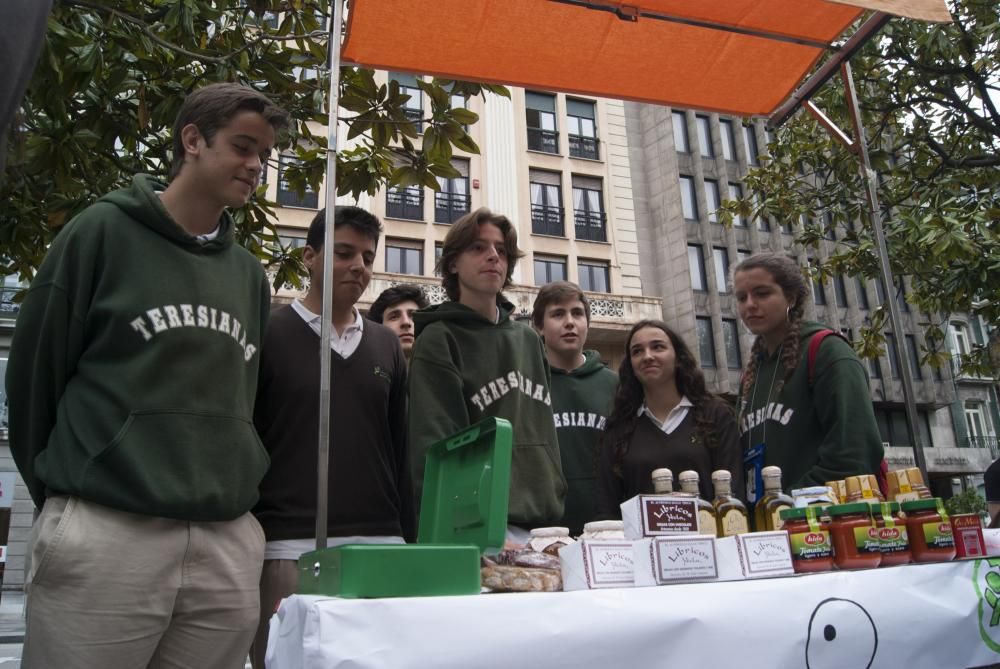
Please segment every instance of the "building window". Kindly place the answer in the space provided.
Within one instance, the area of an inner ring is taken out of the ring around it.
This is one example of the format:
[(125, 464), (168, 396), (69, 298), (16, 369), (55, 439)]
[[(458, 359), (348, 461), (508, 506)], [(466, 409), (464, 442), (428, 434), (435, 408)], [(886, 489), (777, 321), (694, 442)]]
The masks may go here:
[(890, 365), (891, 375), (893, 379), (900, 379), (900, 374), (899, 359), (898, 352), (894, 335), (890, 333), (885, 333), (886, 343), (886, 352)]
[(836, 240), (835, 227), (832, 213), (828, 211), (823, 213), (822, 217), (824, 228), (824, 236), (827, 240), (834, 241)]
[(423, 109), (422, 98), (422, 91), (418, 88), (417, 79), (414, 75), (402, 73), (390, 73), (389, 77), (391, 81), (397, 82), (401, 94), (410, 96), (403, 106), (405, 119), (413, 123), (417, 132), (422, 132)]
[[(911, 446), (905, 411), (876, 409), (875, 415), (882, 441), (895, 446)], [(924, 447), (933, 447), (933, 443), (928, 412), (924, 410), (918, 410), (917, 423), (915, 427), (919, 433), (921, 442)]]
[(721, 205), (719, 187), (717, 181), (709, 179), (704, 180), (705, 187), (706, 207), (708, 210), (708, 221), (718, 223), (718, 210)]
[(753, 125), (744, 125), (743, 130), (748, 164), (756, 166), (760, 164), (758, 155), (759, 155), (757, 140)]
[[(826, 305), (826, 300), (825, 288), (821, 275), (817, 275), (812, 281), (814, 302), (817, 306)], [(815, 261), (809, 260), (809, 264), (815, 266)]]
[(697, 334), (701, 363), (701, 367), (712, 368), (716, 367), (716, 362), (713, 337), (713, 329), (710, 317), (696, 317)]
[(28, 287), (28, 284), (20, 281), (17, 275), (9, 275), (4, 277), (0, 286), (0, 319), (16, 319), (18, 313), (20, 308), (20, 302), (15, 302), (15, 298), (18, 293)]
[(602, 191), (602, 183), (600, 179), (590, 177), (574, 176), (572, 194), (574, 211), (575, 233), (577, 239), (606, 242), (606, 215), (603, 210)]
[(443, 254), (443, 242), (434, 242), (434, 274), (437, 278), (442, 276), (439, 265), (441, 258)]
[(282, 206), (314, 209), (318, 208), (318, 194), (306, 183), (305, 190), (301, 196), (291, 186), (284, 171), (289, 167), (295, 165), (300, 165), (303, 161), (293, 156), (279, 155), (278, 176), (277, 203)]
[(964, 407), (964, 412), (968, 430), (968, 434), (971, 439), (979, 439), (988, 436), (987, 426), (985, 419), (985, 413), (983, 409), (983, 402), (966, 401)]
[(882, 375), (880, 362), (877, 357), (868, 359), (868, 363), (870, 375), (872, 379), (882, 379)]
[(555, 109), (555, 96), (549, 94), (529, 92), (525, 92), (528, 148), (530, 150), (556, 154), (559, 153)]
[(732, 121), (728, 119), (720, 119), (719, 122), (723, 151), (724, 159), (728, 161), (736, 161), (736, 156), (735, 142)]
[(672, 118), (673, 134), (676, 151), (682, 153), (690, 153), (690, 147), (686, 123), (686, 116), (684, 112), (678, 111), (672, 111)]
[(715, 154), (711, 138), (709, 118), (701, 115), (696, 115), (696, 123), (699, 142), (699, 149), (701, 157), (713, 158)]
[(567, 99), (567, 116), (569, 151), (569, 156), (597, 160), (599, 159), (599, 141), (596, 134), (596, 122), (595, 103), (591, 101), (571, 99)]
[(958, 322), (951, 322), (950, 327), (952, 338), (952, 351), (953, 355), (968, 355), (971, 350), (970, 340), (967, 327), (964, 323)]
[(834, 278), (834, 284), (837, 306), (841, 308), (847, 308), (848, 304), (846, 294), (846, 288), (843, 276), (837, 274)]
[[(729, 182), (728, 185), (728, 199), (731, 201), (737, 201), (743, 198), (743, 193), (742, 184)], [(736, 227), (747, 228), (747, 223), (746, 218), (741, 214), (736, 214), (733, 219), (733, 225)]]
[(566, 270), (566, 259), (558, 257), (550, 256), (534, 255), (534, 278), (536, 286), (542, 286), (553, 281), (565, 281), (567, 277)]
[(679, 178), (682, 206), (683, 217), (688, 221), (698, 221), (698, 211), (696, 199), (694, 181), (693, 177), (682, 175)]
[(741, 263), (750, 257), (751, 253), (750, 251), (743, 249), (737, 249), (737, 264)]
[(580, 260), (578, 264), (579, 284), (582, 290), (593, 292), (602, 292), (606, 293), (610, 292), (609, 266), (607, 262)]
[(863, 310), (869, 310), (870, 308), (865, 281), (862, 277), (855, 277), (856, 295), (859, 308)]
[[(458, 94), (450, 94), (450, 109), (468, 109), (468, 99), (466, 96)], [(468, 131), (468, 126), (464, 124), (461, 126)]]
[(741, 352), (739, 342), (737, 322), (733, 319), (723, 319), (722, 321), (727, 360), (727, 368), (737, 370), (742, 368)]
[(413, 220), (423, 220), (424, 188), (420, 185), (412, 185), (404, 187), (395, 186), (387, 190), (386, 197), (386, 217)]
[(905, 335), (905, 341), (910, 364), (913, 375), (916, 380), (922, 380), (922, 372), (916, 340), (914, 335)]
[(910, 307), (906, 298), (906, 291), (904, 282), (902, 277), (897, 278), (898, 288), (896, 292), (896, 297), (898, 306), (901, 312), (906, 313), (910, 311)]
[(399, 239), (386, 239), (386, 259), (385, 266), (387, 272), (402, 274), (423, 275), (423, 243), (418, 241)]
[(469, 161), (462, 159), (452, 159), (451, 165), (460, 172), (460, 176), (451, 178), (436, 177), (440, 188), (434, 195), (435, 205), (435, 223), (453, 223), (461, 217), (470, 211), (469, 176)]
[(707, 282), (705, 274), (704, 260), (702, 254), (701, 246), (697, 245), (688, 245), (688, 250), (689, 270), (691, 278), (691, 288), (697, 291), (707, 291)]
[(532, 233), (553, 236), (564, 236), (563, 215), (561, 192), (560, 174), (556, 173), (537, 170), (529, 170), (529, 181), (532, 221)]
[(729, 292), (728, 286), (729, 260), (727, 249), (715, 247), (713, 250), (713, 260), (717, 285), (717, 290), (721, 295)]
[(886, 299), (885, 287), (882, 280), (880, 276), (874, 280), (878, 304), (885, 305)]

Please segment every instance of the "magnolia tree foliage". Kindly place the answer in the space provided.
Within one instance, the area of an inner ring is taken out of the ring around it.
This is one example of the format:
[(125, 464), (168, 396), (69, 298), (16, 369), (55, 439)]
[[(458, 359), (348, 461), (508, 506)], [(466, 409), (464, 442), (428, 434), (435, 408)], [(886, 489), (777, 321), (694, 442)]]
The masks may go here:
[[(0, 189), (0, 271), (31, 278), (54, 234), (76, 214), (106, 192), (127, 184), (135, 172), (165, 175), (170, 163), (170, 128), (186, 94), (204, 84), (223, 81), (241, 82), (259, 89), (292, 114), (295, 128), (278, 140), (277, 151), (302, 159), (283, 173), (293, 190), (318, 189), (325, 171), (328, 74), (326, 70), (329, 3), (300, 0), (60, 0), (50, 16), (44, 48), (9, 141), (8, 161)], [(450, 163), (453, 147), (475, 153), (479, 150), (465, 129), (479, 118), (466, 108), (451, 108), (451, 95), (509, 94), (503, 87), (439, 80), (418, 83), (430, 104), (425, 106), (422, 136), (404, 113), (407, 96), (396, 83), (378, 84), (372, 70), (344, 66), (340, 72), (340, 117), (352, 147), (337, 156), (337, 194), (373, 193), (384, 186), (418, 184), (437, 189), (436, 177), (459, 176)], [(262, 186), (249, 204), (235, 213), (239, 241), (263, 260), (274, 274), (274, 285), (300, 285), (301, 253), (282, 247), (275, 228), (274, 202), (267, 201)]]
[[(1000, 5), (994, 0), (949, 0), (955, 21), (947, 26), (895, 19), (851, 61), (873, 166), (878, 175), (878, 190), (892, 269), (896, 276), (909, 276), (912, 288), (906, 299), (927, 315), (925, 360), (938, 366), (948, 359), (943, 340), (951, 313), (976, 313), (995, 327), (1000, 319), (1000, 92)], [(879, 267), (858, 159), (833, 139), (807, 112), (801, 111), (777, 131), (760, 168), (752, 170), (746, 180), (750, 193), (744, 201), (726, 203), (724, 218), (735, 214), (771, 216), (783, 221), (810, 220), (796, 236), (799, 244), (814, 248), (832, 225), (836, 230), (836, 252), (818, 262), (813, 273), (878, 277)], [(825, 86), (813, 101), (843, 129), (852, 128), (842, 82), (838, 77)], [(964, 362), (966, 372), (987, 373), (1000, 371), (1000, 343), (994, 330), (992, 345), (977, 347)], [(887, 307), (874, 312), (858, 346), (866, 356), (875, 355), (883, 343), (881, 331), (887, 327)]]

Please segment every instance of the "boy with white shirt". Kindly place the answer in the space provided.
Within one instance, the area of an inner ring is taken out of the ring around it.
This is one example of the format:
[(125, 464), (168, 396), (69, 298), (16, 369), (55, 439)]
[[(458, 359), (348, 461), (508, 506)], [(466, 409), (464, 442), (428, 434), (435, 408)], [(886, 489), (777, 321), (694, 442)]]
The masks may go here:
[[(407, 452), (405, 406), (406, 364), (398, 337), (389, 329), (362, 317), (355, 305), (370, 281), (381, 227), (376, 217), (356, 206), (337, 206), (335, 216), (331, 349), (331, 430), (327, 533), (330, 547), (346, 543), (402, 543), (415, 538), (415, 519)], [(254, 511), (267, 536), (260, 588), (261, 619), (250, 657), (255, 668), (263, 669), (269, 618), (282, 598), (295, 592), (298, 580), (297, 561), (300, 555), (315, 548), (316, 487), (315, 483), (319, 414), (319, 336), (321, 325), (325, 210), (319, 211), (309, 227), (303, 259), (312, 280), (306, 297), (274, 312), (265, 333), (254, 423), (271, 458), (271, 467), (260, 486), (261, 498)]]

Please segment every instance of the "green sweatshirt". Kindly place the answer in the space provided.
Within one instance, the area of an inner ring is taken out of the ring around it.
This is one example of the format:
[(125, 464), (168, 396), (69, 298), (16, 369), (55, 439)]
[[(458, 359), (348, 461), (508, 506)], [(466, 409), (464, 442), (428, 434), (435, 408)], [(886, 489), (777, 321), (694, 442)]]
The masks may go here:
[(778, 352), (760, 361), (755, 382), (748, 391), (749, 396), (740, 398), (740, 430), (744, 449), (765, 442), (765, 465), (776, 465), (782, 469), (782, 483), (786, 490), (838, 480), (853, 475), (877, 473), (883, 454), (879, 431), (875, 420), (866, 371), (851, 346), (838, 337), (827, 337), (820, 346), (814, 364), (814, 383), (810, 386), (807, 373), (808, 344), (813, 334), (825, 327), (817, 323), (803, 323), (798, 365), (779, 393), (775, 390), (783, 372)]
[(183, 520), (220, 521), (236, 518), (252, 507), (269, 460), (253, 428), (252, 414), (259, 360), (258, 349), (268, 314), (269, 286), (261, 265), (251, 254), (234, 243), (232, 218), (225, 213), (215, 240), (200, 242), (172, 221), (156, 193), (165, 186), (140, 174), (129, 187), (106, 195), (73, 219), (56, 237), (25, 297), (18, 317), (6, 377), (12, 455), (39, 509), (48, 495), (74, 495), (118, 510)]
[(585, 523), (597, 518), (596, 498), (597, 492), (596, 481), (597, 443), (613, 404), (614, 394), (618, 385), (618, 375), (603, 365), (597, 351), (586, 350), (584, 364), (569, 372), (552, 367), (552, 404), (563, 469), (568, 487), (564, 515), (559, 525), (568, 527), (574, 536), (580, 534)]
[(513, 429), (513, 453), (508, 518), (510, 523), (530, 527), (555, 524), (562, 517), (566, 492), (551, 404), (549, 369), (545, 359), (541, 340), (529, 326), (509, 319), (514, 305), (501, 302), (499, 323), (494, 323), (459, 302), (446, 302), (417, 311), (414, 319), (417, 336), (409, 369), (409, 438), (415, 491), (419, 500), (422, 489), (425, 456), (430, 445), (488, 417), (500, 417), (511, 421)]

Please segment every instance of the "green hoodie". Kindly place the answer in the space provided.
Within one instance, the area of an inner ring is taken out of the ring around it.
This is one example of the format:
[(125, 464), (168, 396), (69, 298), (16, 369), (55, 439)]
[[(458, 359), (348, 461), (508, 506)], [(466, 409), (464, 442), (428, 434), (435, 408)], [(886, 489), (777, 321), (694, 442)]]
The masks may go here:
[(509, 319), (514, 305), (504, 301), (499, 304), (500, 320), (495, 324), (459, 302), (447, 302), (417, 311), (414, 318), (417, 337), (409, 369), (409, 435), (415, 492), (419, 501), (422, 488), (424, 462), (429, 446), (489, 416), (508, 419), (513, 425), (513, 453), (508, 518), (510, 523), (530, 527), (555, 524), (562, 516), (566, 491), (551, 407), (549, 370), (545, 359), (541, 340), (529, 326)]
[(603, 364), (597, 351), (584, 350), (585, 362), (571, 372), (552, 367), (552, 404), (563, 469), (568, 487), (565, 512), (560, 525), (567, 526), (574, 536), (580, 534), (585, 523), (597, 519), (596, 500), (596, 468), (598, 439), (604, 429), (607, 416), (611, 411), (619, 376)]
[(828, 337), (822, 342), (814, 362), (814, 383), (810, 386), (807, 373), (808, 344), (813, 334), (825, 327), (817, 323), (805, 322), (802, 328), (798, 366), (778, 393), (777, 389), (783, 370), (780, 366), (780, 350), (760, 361), (755, 384), (751, 386), (748, 397), (741, 397), (739, 426), (744, 449), (765, 442), (765, 464), (781, 467), (783, 487), (787, 490), (842, 479), (848, 476), (878, 472), (883, 453), (879, 431), (875, 420), (866, 371), (852, 347), (839, 337)]
[(201, 242), (170, 219), (157, 194), (165, 185), (139, 174), (130, 187), (106, 195), (75, 218), (56, 237), (23, 301), (14, 335), (6, 379), (12, 455), (39, 509), (48, 495), (74, 495), (118, 510), (183, 520), (220, 521), (236, 518), (252, 507), (269, 460), (253, 428), (252, 414), (259, 360), (258, 349), (268, 314), (269, 286), (259, 261), (233, 241), (233, 219), (225, 213), (215, 240)]

